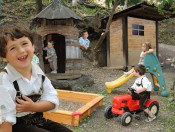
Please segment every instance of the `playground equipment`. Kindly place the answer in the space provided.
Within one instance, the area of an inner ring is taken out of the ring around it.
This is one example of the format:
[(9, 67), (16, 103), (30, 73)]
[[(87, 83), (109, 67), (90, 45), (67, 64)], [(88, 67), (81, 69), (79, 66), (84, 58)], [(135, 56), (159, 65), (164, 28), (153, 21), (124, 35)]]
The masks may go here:
[[(165, 97), (168, 96), (168, 90), (167, 90), (164, 78), (161, 67), (159, 61), (156, 56), (155, 54), (151, 53), (149, 54), (147, 54), (144, 59), (144, 64), (146, 68), (146, 72), (151, 74), (153, 81), (154, 86), (154, 90), (156, 91), (160, 89), (161, 91), (161, 95)], [(108, 93), (111, 93), (112, 90), (120, 86), (126, 82), (134, 76), (134, 74), (133, 73), (128, 76), (123, 75), (119, 78), (111, 82), (107, 82), (105, 83), (107, 90)]]
[(163, 97), (167, 97), (168, 95), (168, 90), (167, 90), (165, 81), (162, 71), (159, 61), (156, 56), (156, 55), (152, 53), (153, 54), (148, 54), (146, 55), (144, 60), (144, 64), (146, 68), (146, 72), (151, 74), (153, 81), (154, 86), (154, 90), (157, 91), (160, 89), (161, 90), (161, 94)]
[[(129, 76), (123, 75), (117, 79), (113, 81), (109, 82), (106, 82), (105, 85), (107, 89), (107, 92), (110, 93), (111, 93), (112, 90), (118, 87), (119, 87), (129, 80), (134, 77), (134, 75), (132, 72)], [(133, 69), (130, 70), (130, 71), (131, 72)]]
[[(109, 119), (115, 117), (119, 117), (117, 116), (121, 115), (121, 124), (124, 126), (128, 126), (132, 121), (132, 115), (133, 113), (135, 117), (135, 118), (139, 120), (140, 118), (137, 116), (135, 116), (135, 112), (136, 113), (143, 111), (141, 110), (139, 104), (140, 100), (134, 98), (134, 89), (130, 88), (127, 88), (131, 91), (132, 95), (128, 94), (121, 95), (117, 96), (114, 97), (112, 103), (113, 103), (111, 106), (107, 106), (105, 109), (105, 113), (104, 114), (105, 118)], [(155, 115), (157, 115), (159, 111), (159, 102), (155, 100), (150, 99), (148, 100), (147, 100), (145, 104), (148, 109)]]

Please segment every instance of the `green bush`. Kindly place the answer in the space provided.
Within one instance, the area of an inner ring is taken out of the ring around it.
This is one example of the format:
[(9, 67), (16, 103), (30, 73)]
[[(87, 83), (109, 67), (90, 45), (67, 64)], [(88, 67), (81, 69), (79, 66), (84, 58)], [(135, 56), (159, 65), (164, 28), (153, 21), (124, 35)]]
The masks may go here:
[(169, 18), (171, 19), (166, 19), (160, 22), (159, 23), (159, 39), (158, 37), (159, 43), (163, 43), (173, 45), (175, 45), (175, 39), (174, 41), (175, 33), (175, 25), (174, 27), (175, 23), (174, 18)]
[(6, 65), (6, 63), (2, 61), (2, 58), (0, 58), (0, 70), (4, 68)]

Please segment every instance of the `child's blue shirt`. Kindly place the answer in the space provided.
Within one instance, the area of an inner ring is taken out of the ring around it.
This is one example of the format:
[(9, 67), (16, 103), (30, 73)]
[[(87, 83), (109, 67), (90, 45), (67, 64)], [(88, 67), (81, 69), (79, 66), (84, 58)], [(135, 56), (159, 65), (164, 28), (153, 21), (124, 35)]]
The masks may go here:
[(83, 39), (83, 37), (80, 37), (79, 39), (79, 43), (82, 45), (86, 45), (84, 46), (89, 47), (90, 43), (91, 42), (87, 39)]

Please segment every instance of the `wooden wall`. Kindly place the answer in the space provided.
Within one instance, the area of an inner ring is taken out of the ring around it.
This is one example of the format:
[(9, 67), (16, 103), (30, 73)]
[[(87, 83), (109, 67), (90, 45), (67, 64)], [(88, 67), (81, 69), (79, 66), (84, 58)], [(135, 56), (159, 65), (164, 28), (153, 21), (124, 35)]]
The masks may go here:
[[(156, 22), (151, 20), (140, 19), (138, 18), (129, 17), (127, 18), (128, 24), (128, 31), (125, 32), (128, 32), (128, 43), (124, 43), (123, 40), (123, 35), (122, 18), (119, 18), (115, 20), (113, 20), (110, 26), (110, 34), (109, 38), (110, 38), (107, 60), (107, 66), (110, 67), (121, 68), (125, 66), (124, 50), (126, 51), (127, 50), (122, 48), (127, 46), (123, 46), (125, 45), (128, 45), (128, 61), (128, 66), (133, 66), (139, 63), (140, 54), (142, 50), (142, 44), (147, 41), (151, 42), (152, 47), (155, 51), (156, 54)], [(143, 25), (144, 27), (144, 36), (134, 35), (132, 35), (132, 24)]]
[[(136, 18), (128, 17), (128, 64), (129, 66), (133, 66), (137, 64), (138, 64), (139, 59), (141, 51), (142, 51), (142, 44), (147, 41), (151, 42), (152, 47), (155, 51), (156, 49), (156, 23), (155, 21), (142, 19)], [(143, 25), (144, 27), (144, 36), (134, 35), (132, 35), (132, 24)]]
[[(67, 74), (74, 75), (79, 75), (78, 77), (82, 76), (81, 75), (80, 70), (81, 72), (81, 69), (82, 53), (79, 47), (79, 40), (78, 42), (79, 33), (78, 29), (72, 26), (73, 21), (72, 20), (68, 20), (66, 21), (60, 21), (60, 23), (62, 22), (66, 22), (62, 25), (58, 25), (56, 24), (59, 24), (59, 21), (55, 21), (55, 24), (57, 25), (52, 25), (51, 26), (50, 21), (48, 22), (47, 21), (42, 23), (46, 23), (48, 24), (41, 24), (43, 25), (39, 28), (38, 28), (37, 32), (42, 38), (44, 42), (44, 39), (47, 35), (47, 39), (51, 39), (53, 36), (53, 34), (57, 34), (62, 35), (65, 37), (65, 53), (66, 51), (65, 58), (65, 75), (69, 75)], [(43, 45), (43, 42), (38, 44)], [(60, 75), (63, 76), (63, 74)], [(44, 46), (40, 46), (42, 47)]]
[(119, 67), (123, 66), (123, 49), (122, 34), (122, 18), (118, 18), (117, 20), (112, 21), (111, 25), (110, 26), (110, 45), (109, 49), (108, 53), (109, 52), (107, 60), (108, 60), (108, 67)]

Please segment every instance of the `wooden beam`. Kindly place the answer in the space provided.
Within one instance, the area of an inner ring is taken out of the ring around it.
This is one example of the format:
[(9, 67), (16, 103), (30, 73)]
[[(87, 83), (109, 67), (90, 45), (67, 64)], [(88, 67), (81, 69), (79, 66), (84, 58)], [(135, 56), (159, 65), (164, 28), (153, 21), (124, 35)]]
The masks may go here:
[(122, 19), (122, 31), (123, 35), (122, 33), (123, 46), (123, 50), (124, 62), (124, 66), (127, 67), (128, 65), (128, 17), (127, 16), (123, 16)]
[(117, 18), (125, 16), (131, 14), (135, 12), (139, 12), (144, 10), (144, 8), (139, 8), (135, 9), (131, 11), (122, 13), (118, 15), (117, 16), (116, 18), (114, 14), (113, 20), (114, 19), (118, 19)]
[(107, 35), (107, 67), (110, 67), (110, 30)]
[(147, 17), (143, 15), (137, 16), (139, 15), (135, 15), (131, 14), (133, 15), (130, 14), (127, 16), (131, 17), (143, 19), (147, 20), (151, 20), (156, 21), (155, 18), (154, 18)]
[(66, 58), (66, 62), (81, 62), (83, 60), (81, 58), (73, 59)]
[(159, 57), (159, 51), (158, 38), (158, 31), (159, 33), (158, 26), (158, 21), (156, 21), (156, 55), (158, 59)]

